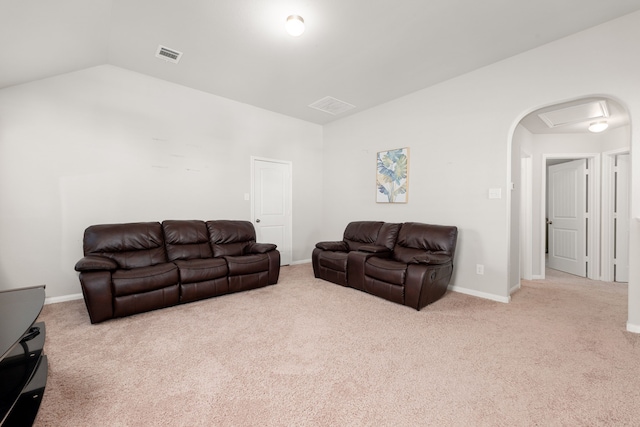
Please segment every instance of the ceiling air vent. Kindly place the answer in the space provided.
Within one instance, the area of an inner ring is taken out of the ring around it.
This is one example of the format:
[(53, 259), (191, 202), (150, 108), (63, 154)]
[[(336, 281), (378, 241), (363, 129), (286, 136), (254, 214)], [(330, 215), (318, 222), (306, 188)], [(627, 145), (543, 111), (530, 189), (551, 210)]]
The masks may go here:
[(182, 52), (159, 45), (155, 56), (166, 61), (174, 63), (178, 63), (182, 55)]
[(338, 115), (343, 113), (356, 107), (351, 104), (345, 102), (329, 96), (328, 96), (309, 105), (309, 107), (334, 115)]

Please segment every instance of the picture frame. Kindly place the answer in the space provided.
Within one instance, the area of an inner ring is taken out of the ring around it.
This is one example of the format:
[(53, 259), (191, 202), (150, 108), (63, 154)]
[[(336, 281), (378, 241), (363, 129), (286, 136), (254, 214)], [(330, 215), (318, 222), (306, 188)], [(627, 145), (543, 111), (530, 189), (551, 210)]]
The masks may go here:
[(377, 152), (376, 165), (376, 203), (408, 203), (409, 167), (409, 147), (389, 150)]

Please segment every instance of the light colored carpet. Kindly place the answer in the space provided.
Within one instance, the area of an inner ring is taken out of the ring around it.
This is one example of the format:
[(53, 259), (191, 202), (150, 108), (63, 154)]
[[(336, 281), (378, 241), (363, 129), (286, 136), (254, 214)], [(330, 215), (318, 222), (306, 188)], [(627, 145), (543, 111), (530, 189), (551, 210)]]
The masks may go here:
[(508, 305), (450, 292), (439, 301), (419, 312), (352, 289), (313, 278), (311, 264), (283, 267), (279, 285), (206, 300), (98, 324), (91, 326), (82, 300), (45, 306), (41, 318), (47, 325), (46, 351), (50, 366), (48, 385), (35, 426), (415, 426), (428, 425), (521, 426), (640, 425), (640, 336), (625, 331), (627, 304), (626, 285), (587, 281), (552, 272), (545, 282), (525, 282)]

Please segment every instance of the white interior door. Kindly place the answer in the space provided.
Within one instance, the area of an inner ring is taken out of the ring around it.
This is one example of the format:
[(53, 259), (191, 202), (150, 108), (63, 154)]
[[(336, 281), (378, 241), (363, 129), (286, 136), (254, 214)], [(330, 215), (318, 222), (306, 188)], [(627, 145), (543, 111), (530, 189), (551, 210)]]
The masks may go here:
[(614, 281), (619, 282), (628, 282), (629, 268), (629, 244), (630, 210), (629, 202), (630, 190), (630, 154), (616, 156), (615, 202), (615, 265)]
[(256, 158), (252, 158), (252, 218), (256, 231), (258, 242), (275, 243), (281, 255), (281, 265), (289, 265), (292, 261), (292, 233), (291, 192), (292, 185), (291, 162)]
[(548, 189), (548, 236), (548, 267), (586, 278), (586, 159), (580, 159), (548, 167), (549, 182)]

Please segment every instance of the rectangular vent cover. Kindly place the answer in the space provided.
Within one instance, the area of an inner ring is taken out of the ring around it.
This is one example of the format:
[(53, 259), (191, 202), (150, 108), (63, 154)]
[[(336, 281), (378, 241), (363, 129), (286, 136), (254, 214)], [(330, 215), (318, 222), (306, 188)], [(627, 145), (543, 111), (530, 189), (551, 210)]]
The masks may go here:
[(182, 56), (182, 52), (159, 45), (155, 56), (161, 59), (177, 64)]
[(571, 106), (566, 108), (545, 112), (538, 115), (541, 120), (550, 128), (601, 118), (609, 118), (609, 110), (606, 100), (600, 100), (583, 104)]
[(351, 104), (345, 102), (329, 96), (327, 96), (307, 106), (333, 115), (338, 115), (343, 113), (356, 107)]

